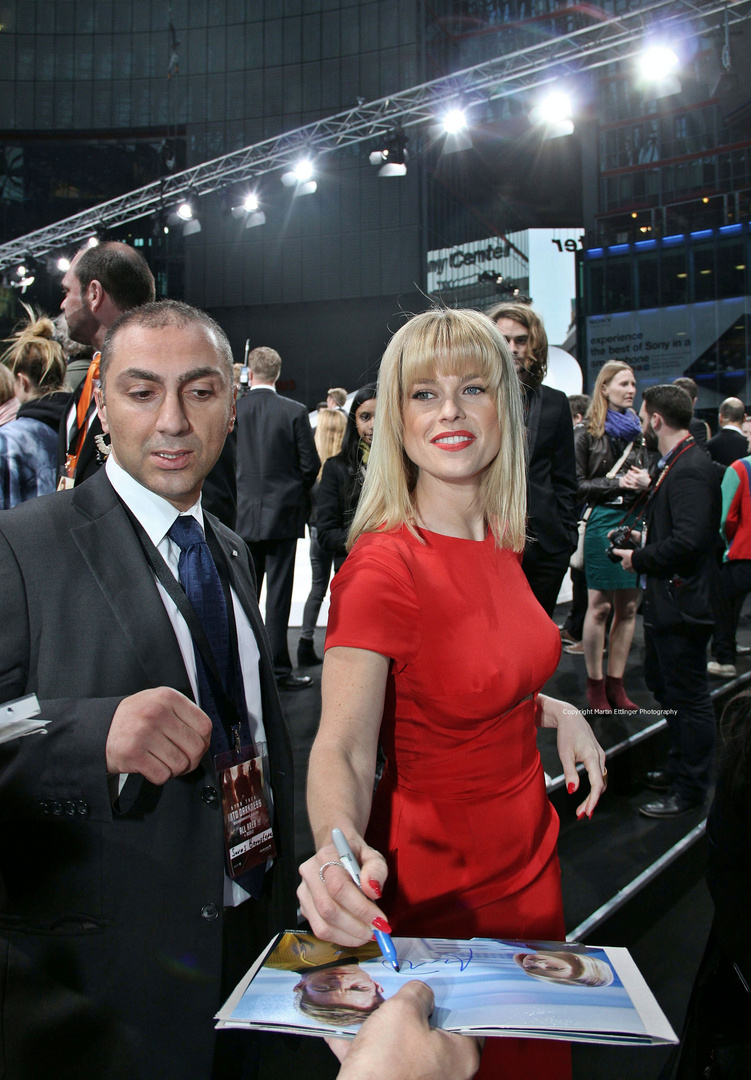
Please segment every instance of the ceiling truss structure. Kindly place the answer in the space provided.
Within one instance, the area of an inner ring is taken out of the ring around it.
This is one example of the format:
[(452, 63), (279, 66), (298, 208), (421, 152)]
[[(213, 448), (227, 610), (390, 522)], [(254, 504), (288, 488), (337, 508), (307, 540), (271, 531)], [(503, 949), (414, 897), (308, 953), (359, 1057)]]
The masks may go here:
[(731, 28), (751, 17), (751, 0), (656, 0), (619, 17), (605, 18), (587, 27), (516, 50), (458, 72), (331, 116), (180, 172), (21, 237), (0, 246), (0, 271), (32, 258), (38, 258), (60, 248), (81, 243), (99, 229), (110, 229), (173, 206), (183, 199), (225, 189), (277, 170), (289, 170), (302, 154), (316, 158), (358, 143), (393, 134), (395, 129), (434, 123), (447, 108), (461, 105), (471, 118), (472, 108), (509, 95), (538, 88), (570, 76), (634, 58), (643, 46), (646, 32), (658, 26), (661, 36), (672, 44), (714, 30), (725, 32), (725, 18)]

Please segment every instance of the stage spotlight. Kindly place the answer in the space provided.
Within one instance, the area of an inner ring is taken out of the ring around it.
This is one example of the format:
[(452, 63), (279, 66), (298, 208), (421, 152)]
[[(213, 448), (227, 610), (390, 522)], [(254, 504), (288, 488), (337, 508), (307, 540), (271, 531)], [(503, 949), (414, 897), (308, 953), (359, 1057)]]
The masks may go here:
[(311, 162), (307, 159), (304, 159), (297, 163), (293, 170), (294, 175), (298, 183), (302, 184), (312, 179), (313, 173), (313, 167)]
[(254, 212), (258, 210), (259, 206), (259, 201), (257, 196), (250, 192), (246, 197), (243, 203), (243, 209), (247, 212)]
[(645, 49), (639, 60), (639, 68), (643, 77), (651, 81), (659, 81), (673, 74), (679, 65), (679, 58), (672, 49), (664, 45), (652, 45)]
[(87, 243), (87, 248), (92, 248), (98, 246), (100, 242), (99, 238), (95, 235), (93, 235), (88, 238)]
[[(298, 190), (293, 194), (306, 194), (316, 190), (317, 185), (312, 179), (314, 170), (312, 162), (308, 159), (300, 159), (292, 169), (282, 173), (281, 180), (284, 186), (289, 187), (306, 188), (305, 191)], [(308, 186), (311, 182), (314, 186), (311, 188)]]
[(406, 136), (400, 129), (386, 139), (381, 150), (371, 152), (368, 159), (372, 165), (380, 166), (378, 176), (383, 177), (396, 177), (406, 175), (407, 169), (406, 163), (407, 153), (406, 147), (408, 140)]
[(30, 259), (25, 259), (17, 265), (15, 272), (10, 282), (12, 287), (20, 289), (21, 293), (25, 293), (27, 289), (35, 280), (35, 271), (34, 260)]
[(293, 192), (293, 197), (297, 197), (314, 193), (317, 189), (317, 182), (313, 180), (309, 180), (309, 181), (298, 184)]
[(544, 128), (544, 138), (554, 138), (572, 134), (574, 130), (574, 123), (572, 117), (572, 106), (570, 97), (563, 91), (552, 91), (530, 110), (529, 118), (531, 125)]
[(57, 261), (56, 265), (58, 270), (64, 273), (70, 269), (71, 264), (70, 260), (66, 257), (60, 257)]
[(448, 111), (444, 116), (442, 122), (444, 131), (450, 135), (455, 135), (465, 130), (467, 126), (466, 116), (463, 110), (459, 108), (455, 108)]
[(638, 61), (638, 69), (643, 82), (649, 85), (650, 96), (656, 99), (672, 95), (680, 92), (682, 88), (680, 80), (676, 73), (680, 64), (678, 56), (670, 47), (663, 45), (653, 45), (646, 48), (642, 53)]
[(194, 211), (191, 203), (186, 200), (179, 204), (176, 211), (178, 216), (184, 221), (191, 221), (194, 217)]
[(448, 111), (442, 118), (439, 124), (434, 125), (433, 131), (436, 137), (445, 136), (442, 153), (447, 154), (464, 150), (472, 147), (472, 140), (468, 128), (466, 113), (463, 109), (456, 107)]

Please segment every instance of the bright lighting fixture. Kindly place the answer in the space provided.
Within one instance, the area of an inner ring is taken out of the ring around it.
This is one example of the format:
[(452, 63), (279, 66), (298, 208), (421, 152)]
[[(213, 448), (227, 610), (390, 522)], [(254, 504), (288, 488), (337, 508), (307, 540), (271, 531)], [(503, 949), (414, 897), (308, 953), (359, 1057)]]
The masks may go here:
[(259, 200), (255, 194), (250, 193), (245, 197), (243, 204), (243, 209), (248, 213), (257, 211), (259, 207)]
[(405, 163), (393, 162), (387, 161), (379, 168), (378, 175), (381, 177), (396, 177), (405, 176), (407, 172), (407, 167)]
[(542, 100), (537, 108), (539, 112), (541, 122), (549, 124), (556, 124), (571, 120), (572, 114), (571, 100), (566, 93), (559, 91), (553, 91)]
[(24, 279), (27, 275), (27, 269), (24, 264), (20, 264), (17, 268), (17, 276)]
[(447, 134), (457, 134), (462, 131), (467, 127), (466, 115), (462, 109), (455, 108), (448, 111), (444, 116), (442, 122), (444, 130)]
[(293, 196), (296, 197), (315, 193), (317, 189), (317, 183), (313, 180), (309, 180), (298, 184), (293, 192)]
[(193, 210), (191, 205), (189, 202), (185, 201), (178, 206), (177, 211), (178, 216), (184, 221), (190, 221), (193, 217)]
[(297, 182), (302, 184), (312, 179), (313, 173), (313, 167), (311, 162), (307, 159), (303, 159), (296, 164), (293, 170), (294, 176)]
[(642, 76), (646, 79), (652, 81), (659, 81), (673, 74), (680, 63), (676, 53), (666, 45), (653, 45), (644, 50), (639, 60), (639, 66)]
[(87, 247), (92, 248), (98, 246), (100, 242), (96, 235), (92, 235), (87, 242)]
[(70, 269), (71, 263), (69, 259), (65, 257), (60, 257), (57, 261), (57, 269), (65, 273)]

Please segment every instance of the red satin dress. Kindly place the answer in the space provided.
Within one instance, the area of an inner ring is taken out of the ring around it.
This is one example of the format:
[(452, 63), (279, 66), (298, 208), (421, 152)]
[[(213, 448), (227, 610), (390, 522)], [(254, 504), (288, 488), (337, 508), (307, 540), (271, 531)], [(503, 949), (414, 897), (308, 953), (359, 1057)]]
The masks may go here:
[[(475, 936), (562, 941), (565, 937), (557, 853), (558, 818), (546, 795), (544, 775), (536, 743), (535, 696), (557, 666), (561, 650), (559, 632), (532, 595), (517, 553), (497, 549), (492, 532), (480, 543), (419, 530), (420, 540), (403, 527), (390, 532), (362, 534), (332, 583), (326, 647), (343, 646), (370, 650), (391, 658), (381, 735), (388, 762), (375, 796), (366, 839), (386, 856), (389, 870), (382, 904), (396, 935), (468, 938)], [(571, 1076), (569, 1045), (548, 1040), (488, 1039), (478, 1077), (562, 1080)]]

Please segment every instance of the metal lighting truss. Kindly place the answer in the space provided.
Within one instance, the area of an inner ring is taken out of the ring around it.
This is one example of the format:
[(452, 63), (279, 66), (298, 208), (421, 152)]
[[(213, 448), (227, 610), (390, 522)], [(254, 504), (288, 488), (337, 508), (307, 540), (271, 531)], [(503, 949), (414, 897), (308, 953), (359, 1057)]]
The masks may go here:
[(550, 84), (570, 75), (629, 60), (639, 53), (650, 30), (658, 28), (661, 39), (672, 44), (724, 26), (725, 17), (731, 27), (750, 18), (751, 0), (656, 0), (637, 9), (574, 31), (530, 45), (449, 75), (331, 116), (185, 170), (6, 243), (0, 246), (0, 271), (87, 238), (98, 229), (122, 225), (162, 209), (172, 209), (180, 200), (213, 192), (279, 169), (290, 170), (300, 156), (318, 157), (358, 143), (391, 134), (396, 129), (436, 122), (444, 110), (458, 106), (469, 111), (490, 101)]

